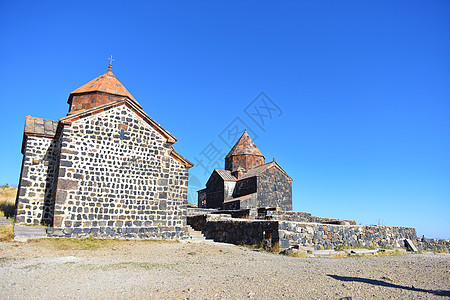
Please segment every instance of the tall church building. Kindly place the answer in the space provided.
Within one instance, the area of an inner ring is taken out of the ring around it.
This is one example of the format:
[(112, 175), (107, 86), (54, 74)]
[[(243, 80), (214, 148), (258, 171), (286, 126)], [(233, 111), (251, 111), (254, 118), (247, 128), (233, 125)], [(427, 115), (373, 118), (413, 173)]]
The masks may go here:
[(143, 111), (142, 107), (114, 75), (110, 66), (105, 73), (73, 91), (68, 98), (69, 113), (57, 121), (26, 116), (22, 147), (23, 161), (16, 205), (16, 219), (17, 223), (50, 225), (49, 234), (54, 236), (75, 237), (90, 235), (101, 237), (150, 238), (182, 238), (186, 233), (186, 216), (188, 173), (193, 164), (177, 152), (172, 145), (178, 140), (167, 130)]
[(225, 158), (225, 170), (214, 169), (209, 179), (206, 184), (206, 188), (198, 191), (198, 207), (231, 210), (265, 208), (276, 209), (286, 211), (292, 211), (292, 179), (281, 167), (274, 159), (272, 162), (266, 163), (263, 155), (245, 130), (234, 146), (230, 151)]

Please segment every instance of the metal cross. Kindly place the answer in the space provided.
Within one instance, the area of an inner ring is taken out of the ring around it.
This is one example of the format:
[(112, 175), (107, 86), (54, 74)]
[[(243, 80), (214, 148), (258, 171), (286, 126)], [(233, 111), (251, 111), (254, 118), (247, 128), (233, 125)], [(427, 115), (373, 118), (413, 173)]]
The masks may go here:
[(112, 66), (112, 62), (115, 60), (112, 58), (112, 54), (110, 58), (107, 59), (111, 61), (110, 62), (109, 66)]

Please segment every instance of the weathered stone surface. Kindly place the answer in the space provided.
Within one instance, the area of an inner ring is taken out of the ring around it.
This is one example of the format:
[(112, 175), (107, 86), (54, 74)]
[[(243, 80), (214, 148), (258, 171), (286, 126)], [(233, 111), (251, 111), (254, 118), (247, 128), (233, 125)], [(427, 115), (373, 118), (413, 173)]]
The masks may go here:
[(314, 223), (307, 223), (280, 221), (251, 220), (228, 218), (222, 218), (217, 215), (198, 215), (188, 217), (188, 224), (192, 226), (195, 230), (200, 230), (207, 238), (229, 243), (238, 244), (242, 243), (251, 244), (261, 243), (265, 239), (270, 239), (272, 244), (279, 242), (282, 248), (295, 248), (308, 250), (333, 249), (343, 246), (366, 247), (396, 247), (403, 246), (403, 242), (405, 238), (413, 240), (417, 240), (416, 232), (414, 228), (367, 225), (326, 225)]
[[(170, 155), (170, 148), (165, 147), (166, 139), (157, 131), (146, 123), (129, 108), (124, 105), (104, 112), (77, 120), (62, 130), (60, 140), (71, 141), (66, 144), (62, 143), (61, 148), (66, 160), (71, 162), (71, 166), (59, 173), (57, 185), (58, 189), (55, 213), (62, 227), (84, 228), (82, 232), (74, 231), (69, 234), (73, 236), (91, 235), (101, 237), (159, 238), (167, 237), (180, 238), (185, 234), (185, 221), (187, 197), (188, 169)], [(119, 126), (122, 130), (129, 129), (125, 133), (126, 139), (120, 139)]]
[(73, 190), (77, 189), (79, 182), (74, 180), (64, 179), (59, 179), (58, 182), (58, 190)]
[(35, 224), (51, 224), (53, 220), (53, 211), (52, 207), (54, 202), (52, 185), (57, 167), (57, 163), (58, 143), (50, 137), (41, 137), (27, 136), (24, 141), (23, 164), (19, 189), (19, 196), (16, 208), (16, 222), (20, 223)]
[(47, 232), (48, 236), (69, 237), (77, 237), (91, 235), (99, 237), (136, 238), (182, 238), (186, 231), (186, 216), (188, 169), (193, 165), (174, 150), (172, 145), (177, 140), (170, 133), (142, 111), (139, 104), (120, 83), (109, 68), (106, 73), (75, 91), (69, 97), (69, 115), (57, 121), (52, 121), (27, 117), (23, 150), (24, 155), (18, 197), (16, 219), (19, 223), (37, 224), (41, 223), (53, 225)]

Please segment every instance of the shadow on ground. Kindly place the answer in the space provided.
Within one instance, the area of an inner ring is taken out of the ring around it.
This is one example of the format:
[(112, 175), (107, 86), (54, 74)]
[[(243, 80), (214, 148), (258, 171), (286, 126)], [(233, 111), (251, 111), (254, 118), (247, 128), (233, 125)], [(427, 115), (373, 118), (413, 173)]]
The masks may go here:
[(380, 280), (371, 279), (358, 277), (353, 277), (333, 275), (328, 274), (327, 276), (337, 280), (351, 282), (351, 281), (364, 283), (381, 286), (401, 289), (413, 291), (429, 293), (434, 295), (441, 296), (450, 296), (450, 290), (431, 290), (416, 288), (413, 285), (412, 287), (395, 284), (388, 282)]

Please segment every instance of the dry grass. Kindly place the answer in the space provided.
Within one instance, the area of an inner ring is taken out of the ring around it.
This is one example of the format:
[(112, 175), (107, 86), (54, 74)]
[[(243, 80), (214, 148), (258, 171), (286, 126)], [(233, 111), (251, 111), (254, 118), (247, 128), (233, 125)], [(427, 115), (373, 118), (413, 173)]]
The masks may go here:
[(136, 241), (117, 239), (99, 239), (92, 237), (86, 238), (63, 238), (41, 239), (30, 239), (29, 242), (32, 243), (37, 243), (51, 248), (57, 250), (95, 250), (104, 248), (112, 246), (131, 245), (135, 244), (152, 243), (178, 243), (178, 241), (154, 240), (146, 240)]
[(7, 226), (0, 226), (0, 242), (8, 242), (13, 240), (14, 236), (13, 230), (13, 226), (11, 225)]
[(15, 203), (15, 201), (17, 193), (17, 187), (1, 186), (0, 189), (0, 216), (13, 217), (14, 217)]

